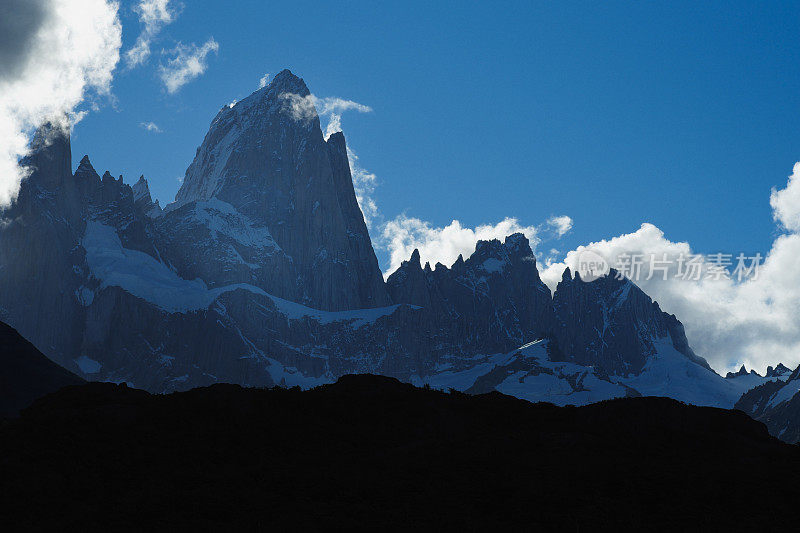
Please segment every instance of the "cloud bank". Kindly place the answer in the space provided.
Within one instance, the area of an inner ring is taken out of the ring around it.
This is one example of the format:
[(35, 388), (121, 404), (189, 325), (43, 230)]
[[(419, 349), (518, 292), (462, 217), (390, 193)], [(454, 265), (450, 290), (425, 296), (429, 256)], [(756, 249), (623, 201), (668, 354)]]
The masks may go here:
[(790, 176), (786, 188), (782, 190), (772, 190), (770, 198), (770, 204), (773, 210), (773, 219), (785, 229), (792, 232), (800, 232), (800, 161), (793, 166), (793, 172)]
[(69, 128), (69, 117), (81, 118), (76, 108), (90, 93), (102, 96), (110, 93), (114, 70), (118, 62), (121, 43), (121, 25), (118, 18), (118, 3), (106, 0), (4, 0), (0, 6), (0, 140), (0, 208), (8, 206), (17, 196), (21, 182), (31, 170), (19, 167), (19, 159), (27, 154), (30, 135), (34, 129), (48, 122), (63, 128)]
[[(714, 368), (722, 372), (734, 369), (742, 364), (760, 371), (781, 362), (790, 366), (800, 364), (800, 271), (797, 267), (800, 254), (800, 165), (798, 162), (784, 189), (772, 191), (770, 200), (775, 220), (785, 232), (777, 237), (755, 276), (742, 280), (716, 277), (713, 272), (714, 264), (706, 257), (700, 262), (700, 279), (680, 279), (679, 274), (679, 260), (696, 254), (688, 242), (672, 242), (653, 224), (644, 224), (635, 232), (582, 246), (566, 255), (564, 261), (550, 265), (543, 273), (543, 279), (552, 289), (557, 284), (565, 267), (575, 269), (581, 252), (588, 249), (600, 254), (614, 267), (630, 270), (625, 254), (653, 256), (657, 262), (645, 261), (635, 282), (647, 293), (656, 300), (665, 311), (676, 314), (685, 326), (689, 340), (696, 352), (705, 357)], [(738, 254), (732, 251), (730, 270), (736, 268)]]

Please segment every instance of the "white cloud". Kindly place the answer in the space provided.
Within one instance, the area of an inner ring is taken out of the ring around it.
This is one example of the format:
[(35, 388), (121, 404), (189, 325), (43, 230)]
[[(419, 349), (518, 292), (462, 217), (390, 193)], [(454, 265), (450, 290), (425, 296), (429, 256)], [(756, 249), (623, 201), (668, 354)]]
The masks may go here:
[(174, 57), (168, 60), (166, 65), (162, 65), (160, 69), (160, 77), (169, 93), (174, 94), (186, 84), (204, 73), (207, 68), (207, 57), (210, 52), (218, 53), (219, 45), (212, 37), (199, 48), (195, 44), (187, 45), (179, 44), (173, 51)]
[[(113, 72), (118, 62), (121, 43), (121, 25), (118, 18), (118, 3), (106, 0), (6, 0), (0, 9), (0, 55), (3, 60), (0, 70), (0, 183), (0, 208), (9, 205), (16, 197), (21, 182), (30, 171), (19, 167), (19, 159), (28, 153), (28, 142), (33, 129), (48, 122), (64, 128), (69, 128), (69, 118), (80, 119), (86, 113), (75, 109), (90, 94), (105, 96), (110, 94)], [(5, 58), (14, 58), (9, 63)]]
[(133, 47), (125, 53), (126, 64), (128, 68), (133, 68), (146, 62), (151, 53), (151, 43), (165, 25), (172, 23), (176, 19), (177, 11), (170, 4), (170, 0), (141, 0), (133, 9), (138, 15), (143, 28)]
[(371, 107), (349, 100), (338, 98), (324, 98), (316, 100), (316, 105), (321, 108), (320, 114), (323, 116), (329, 115), (329, 121), (324, 135), (326, 140), (335, 132), (342, 131), (341, 122), (342, 113), (350, 110), (354, 110), (360, 113), (364, 113), (373, 112)]
[(568, 216), (553, 216), (547, 220), (547, 224), (556, 235), (559, 238), (563, 236), (571, 230), (573, 226), (573, 220)]
[(380, 216), (374, 196), (377, 180), (375, 174), (369, 172), (360, 166), (358, 156), (348, 147), (347, 151), (348, 155), (348, 159), (351, 170), (354, 188), (357, 200), (363, 214), (367, 228), (372, 229), (374, 223)]
[[(734, 369), (743, 364), (760, 371), (779, 362), (792, 366), (800, 364), (800, 271), (797, 266), (800, 255), (800, 225), (797, 218), (800, 211), (800, 197), (797, 177), (800, 166), (796, 165), (785, 190), (773, 191), (771, 199), (775, 220), (791, 232), (777, 237), (755, 277), (742, 281), (731, 279), (716, 279), (709, 273), (710, 263), (706, 260), (701, 263), (702, 273), (699, 280), (677, 278), (679, 258), (696, 254), (689, 243), (669, 241), (662, 231), (651, 224), (644, 224), (635, 232), (584, 246), (568, 253), (564, 261), (544, 269), (542, 277), (552, 289), (556, 286), (566, 265), (574, 269), (581, 251), (589, 249), (600, 254), (615, 268), (625, 267), (620, 258), (621, 254), (641, 254), (646, 258), (636, 282), (643, 290), (657, 301), (663, 310), (675, 314), (684, 323), (690, 343), (697, 353), (707, 358), (710, 364), (721, 372)], [(651, 255), (657, 262), (665, 258), (669, 264), (665, 281), (663, 272), (649, 268)], [(736, 268), (738, 251), (729, 251), (733, 255), (731, 268)]]
[(267, 72), (259, 81), (259, 89), (261, 89), (267, 86), (269, 82), (270, 76)]
[(153, 122), (142, 122), (141, 124), (140, 122), (140, 127), (150, 132), (157, 133), (161, 133), (161, 130), (162, 131), (158, 125)]
[[(280, 96), (286, 103), (287, 109), (294, 119), (298, 121), (309, 121), (321, 116), (328, 116), (329, 120), (324, 136), (326, 140), (334, 133), (341, 131), (341, 113), (352, 110), (362, 113), (373, 112), (371, 107), (353, 101), (335, 97), (320, 98), (313, 95), (302, 96), (291, 93), (285, 93)], [(369, 172), (360, 166), (358, 155), (348, 146), (348, 160), (350, 165), (356, 197), (365, 219), (366, 226), (371, 230), (376, 219), (380, 218), (379, 210), (373, 196), (377, 182), (375, 174)]]
[(331, 114), (328, 124), (324, 133), (324, 138), (327, 140), (332, 134), (337, 132), (342, 131), (341, 120), (341, 114)]
[(796, 232), (800, 232), (800, 162), (794, 165), (793, 172), (790, 176), (786, 188), (782, 190), (773, 189), (770, 198), (770, 204), (773, 210), (773, 218), (777, 222), (784, 228), (790, 231)]
[(284, 93), (279, 96), (286, 102), (286, 109), (295, 121), (310, 121), (317, 117), (317, 111), (314, 104), (316, 98), (312, 95), (303, 96), (293, 93)]
[(319, 98), (312, 94), (306, 96), (290, 93), (285, 93), (280, 96), (288, 103), (287, 108), (295, 120), (304, 121), (312, 120), (318, 116), (329, 116), (329, 121), (324, 134), (326, 140), (334, 133), (341, 131), (341, 117), (344, 112), (352, 110), (362, 113), (373, 112), (371, 107), (353, 101), (335, 97)]
[(475, 228), (463, 227), (457, 219), (444, 227), (434, 227), (428, 222), (415, 218), (402, 215), (384, 224), (382, 236), (390, 253), (390, 265), (385, 274), (389, 274), (398, 268), (404, 260), (408, 260), (415, 248), (419, 250), (422, 263), (429, 262), (433, 267), (438, 261), (449, 267), (455, 262), (459, 255), (463, 255), (465, 259), (474, 252), (478, 240), (502, 239), (514, 233), (523, 233), (529, 240), (533, 249), (539, 242), (538, 229), (534, 226), (522, 226), (516, 218), (507, 218), (496, 224), (481, 225)]
[[(376, 245), (389, 249), (390, 265), (385, 274), (389, 274), (398, 268), (402, 262), (410, 257), (414, 249), (419, 249), (423, 263), (428, 261), (434, 266), (438, 261), (450, 266), (461, 253), (466, 258), (473, 253), (478, 240), (501, 239), (518, 232), (525, 233), (534, 248), (540, 241), (540, 233), (546, 232), (551, 238), (559, 238), (572, 229), (573, 221), (569, 216), (553, 216), (540, 226), (523, 226), (516, 218), (507, 218), (494, 225), (489, 224), (471, 228), (462, 227), (458, 220), (454, 220), (446, 227), (438, 228), (423, 220), (402, 215), (384, 224), (378, 224), (383, 220), (374, 197), (377, 180), (376, 175), (362, 168), (355, 152), (348, 147), (348, 156), (356, 197), (369, 230), (379, 230), (379, 235), (373, 235)], [(326, 140), (334, 133), (341, 131), (341, 117), (344, 112), (353, 110), (362, 113), (372, 112), (372, 108), (354, 101), (335, 97), (320, 98), (314, 95), (301, 96), (292, 92), (280, 95), (285, 101), (289, 112), (296, 121), (309, 121), (322, 116), (328, 116), (329, 120), (324, 135)]]

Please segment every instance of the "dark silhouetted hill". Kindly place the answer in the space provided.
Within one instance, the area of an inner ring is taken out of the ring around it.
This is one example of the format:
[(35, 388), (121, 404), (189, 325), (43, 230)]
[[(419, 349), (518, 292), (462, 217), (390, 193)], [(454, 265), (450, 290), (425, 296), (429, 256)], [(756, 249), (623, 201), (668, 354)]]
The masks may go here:
[(0, 383), (0, 418), (14, 416), (23, 408), (28, 406), (36, 399), (49, 393), (56, 391), (64, 386), (82, 384), (83, 380), (50, 360), (11, 327), (0, 321)]
[(169, 395), (153, 395), (120, 385), (95, 383), (63, 389), (40, 400), (0, 428), (0, 460), (4, 493), (2, 515), (7, 524), (59, 530), (306, 530), (310, 528), (386, 529), (431, 528), (593, 531), (615, 528), (619, 530), (769, 530), (784, 520), (795, 501), (794, 477), (800, 470), (800, 450), (770, 437), (764, 425), (737, 411), (695, 407), (664, 398), (626, 398), (576, 408), (527, 403), (495, 392), (478, 396), (419, 389), (390, 378), (364, 375), (342, 377), (337, 383), (301, 393), (299, 389), (250, 389), (223, 384)]

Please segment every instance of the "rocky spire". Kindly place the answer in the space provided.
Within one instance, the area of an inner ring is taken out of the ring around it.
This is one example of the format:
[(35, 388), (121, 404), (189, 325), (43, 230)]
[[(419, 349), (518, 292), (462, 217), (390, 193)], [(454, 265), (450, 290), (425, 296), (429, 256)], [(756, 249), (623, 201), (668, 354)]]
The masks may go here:
[(135, 205), (139, 211), (152, 218), (160, 217), (163, 213), (158, 201), (159, 200), (153, 201), (149, 189), (148, 183), (143, 174), (136, 183), (132, 187), (133, 196)]
[(765, 377), (769, 378), (776, 377), (785, 377), (793, 371), (781, 363), (780, 363), (774, 368), (768, 365)]
[[(459, 323), (463, 322), (462, 335), (488, 339), (502, 331), (508, 342), (522, 344), (546, 336), (554, 324), (550, 292), (540, 278), (528, 240), (522, 234), (515, 234), (504, 240), (477, 241), (475, 252), (465, 261), (461, 255), (450, 269), (439, 263), (433, 271), (428, 263), (422, 268), (419, 250), (415, 250), (387, 280), (387, 289), (394, 303), (407, 303), (429, 308), (434, 316), (446, 317)], [(498, 336), (496, 348), (505, 348)]]
[(84, 155), (79, 164), (74, 174), (76, 178), (82, 181), (90, 181), (99, 182), (100, 178), (90, 161), (88, 155)]
[(213, 200), (226, 203), (257, 226), (266, 227), (278, 246), (290, 258), (297, 275), (262, 287), (266, 292), (299, 298), (301, 303), (326, 310), (336, 310), (383, 306), (389, 303), (382, 276), (353, 186), (344, 136), (339, 132), (325, 141), (309, 90), (301, 78), (284, 69), (269, 84), (233, 106), (224, 106), (215, 119), (187, 172), (175, 204), (167, 207), (169, 212), (189, 203)]
[(146, 200), (148, 203), (152, 201), (149, 189), (148, 182), (142, 174), (138, 180), (132, 187), (133, 195), (135, 201)]

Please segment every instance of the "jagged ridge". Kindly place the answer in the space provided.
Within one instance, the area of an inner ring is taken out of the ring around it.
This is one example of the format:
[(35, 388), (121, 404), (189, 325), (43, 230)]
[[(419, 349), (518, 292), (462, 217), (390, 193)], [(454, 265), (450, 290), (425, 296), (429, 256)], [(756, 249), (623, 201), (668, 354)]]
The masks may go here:
[[(340, 132), (325, 140), (305, 82), (285, 70), (268, 86), (218, 113), (186, 174), (175, 203), (162, 209), (152, 200), (144, 177), (132, 187), (106, 172), (101, 179), (86, 156), (71, 174), (68, 135), (47, 135), (54, 140), (35, 151), (29, 162), (36, 170), (25, 183), (0, 237), (0, 305), (5, 316), (52, 359), (92, 379), (127, 381), (157, 392), (225, 381), (254, 385), (281, 383), (311, 386), (352, 372), (377, 372), (416, 382), (453, 383), (465, 391), (481, 380), (534, 399), (540, 390), (557, 391), (557, 403), (633, 394), (662, 394), (702, 403), (728, 405), (737, 388), (714, 374), (689, 346), (681, 324), (630, 282), (608, 278), (587, 284), (567, 272), (553, 297), (541, 281), (529, 243), (522, 234), (479, 243), (470, 258), (460, 258), (450, 267), (421, 265), (418, 252), (384, 283), (353, 188), (344, 137)], [(538, 348), (516, 352), (521, 345), (545, 338), (546, 354)], [(516, 371), (499, 381), (494, 367)], [(659, 389), (655, 374), (674, 385)], [(44, 280), (31, 278), (29, 272), (43, 272)], [(713, 389), (698, 396), (691, 387)], [(556, 382), (542, 385), (547, 375)]]

